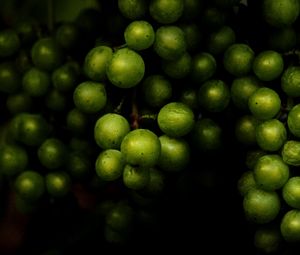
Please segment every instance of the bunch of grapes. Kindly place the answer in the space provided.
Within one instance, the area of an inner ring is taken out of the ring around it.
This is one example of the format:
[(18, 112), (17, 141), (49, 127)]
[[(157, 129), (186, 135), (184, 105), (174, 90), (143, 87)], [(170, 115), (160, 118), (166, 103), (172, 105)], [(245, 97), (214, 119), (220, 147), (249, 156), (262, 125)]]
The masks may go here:
[[(49, 254), (44, 250), (57, 246), (56, 254), (74, 253), (80, 240), (98, 236), (109, 248), (129, 246), (138, 242), (144, 244), (155, 235), (171, 235), (161, 225), (170, 228), (179, 215), (189, 219), (177, 224), (195, 224), (201, 229), (202, 220), (196, 218), (207, 217), (221, 205), (226, 205), (226, 201), (216, 203), (211, 200), (223, 199), (222, 194), (238, 195), (232, 210), (241, 214), (255, 251), (267, 254), (288, 251), (300, 243), (300, 129), (300, 93), (299, 32), (300, 1), (296, 0), (125, 0), (100, 1), (92, 8), (85, 8), (72, 20), (56, 22), (53, 18), (53, 6), (48, 6), (48, 23), (30, 17), (2, 20), (0, 34), (0, 164), (1, 192), (6, 195), (3, 204), (9, 207), (1, 213), (6, 221), (12, 212), (22, 223), (24, 229), (29, 220), (46, 212), (50, 215), (63, 212), (57, 209), (67, 205), (74, 215), (66, 225), (71, 229), (77, 217), (85, 219), (74, 225), (81, 230), (62, 243), (60, 234), (55, 242), (46, 241), (35, 254)], [(6, 253), (13, 248), (4, 238), (0, 245)], [(215, 225), (202, 222), (206, 230), (216, 234)], [(16, 246), (25, 236), (9, 240)], [(8, 228), (3, 227), (0, 236), (4, 237)], [(171, 218), (170, 223), (163, 223), (167, 218)], [(221, 181), (226, 175), (226, 185)]]

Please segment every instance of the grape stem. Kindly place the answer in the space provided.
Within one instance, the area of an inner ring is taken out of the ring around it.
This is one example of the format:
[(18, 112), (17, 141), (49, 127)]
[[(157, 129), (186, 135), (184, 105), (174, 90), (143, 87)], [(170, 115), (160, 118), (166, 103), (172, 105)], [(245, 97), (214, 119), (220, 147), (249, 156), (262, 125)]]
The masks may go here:
[(133, 90), (132, 97), (132, 108), (130, 116), (131, 118), (131, 128), (134, 129), (138, 129), (139, 127), (139, 116), (137, 104), (136, 99), (136, 90)]

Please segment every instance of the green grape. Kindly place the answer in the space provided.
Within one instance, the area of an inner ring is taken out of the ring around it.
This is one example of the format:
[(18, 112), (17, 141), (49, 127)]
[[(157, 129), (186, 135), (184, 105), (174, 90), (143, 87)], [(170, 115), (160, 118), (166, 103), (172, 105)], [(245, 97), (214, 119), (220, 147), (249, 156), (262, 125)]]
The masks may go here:
[(57, 68), (52, 72), (51, 76), (51, 80), (54, 87), (55, 88), (60, 91), (63, 92), (68, 92), (72, 90), (77, 84), (78, 76), (76, 70), (70, 65), (66, 63), (66, 64), (63, 65)]
[(119, 10), (123, 16), (127, 18), (132, 20), (136, 20), (141, 18), (146, 14), (147, 8), (147, 1), (145, 0), (118, 0), (118, 6)]
[(234, 78), (230, 87), (231, 97), (233, 103), (239, 110), (248, 111), (248, 100), (251, 95), (260, 87), (260, 81), (255, 76), (251, 75), (247, 76), (245, 76)]
[(282, 188), (289, 178), (290, 174), (289, 166), (285, 163), (279, 155), (275, 154), (268, 154), (260, 157), (257, 161), (254, 167), (254, 176), (256, 183), (258, 187), (264, 190), (273, 191)]
[(155, 32), (151, 24), (148, 22), (144, 20), (136, 20), (132, 22), (126, 27), (126, 28), (124, 32), (124, 37), (128, 48), (138, 51), (147, 49), (147, 48), (151, 47), (154, 42), (155, 38)]
[(76, 135), (82, 135), (87, 131), (88, 125), (89, 124), (88, 117), (82, 112), (76, 108), (72, 108), (66, 115), (66, 123), (67, 129)]
[(173, 90), (172, 85), (168, 78), (163, 75), (159, 74), (154, 74), (146, 77), (143, 81), (141, 85), (141, 95), (147, 105), (156, 108), (162, 107), (164, 105), (171, 99)]
[(0, 92), (3, 92), (8, 94), (12, 94), (17, 92), (22, 86), (22, 80), (20, 75), (15, 65), (11, 62), (1, 62), (0, 65)]
[(256, 134), (257, 126), (259, 125), (260, 121), (255, 118), (254, 116), (250, 115), (244, 115), (242, 116), (236, 120), (235, 127), (235, 136), (237, 140), (241, 143), (245, 145), (254, 145), (257, 143)]
[(6, 107), (11, 114), (14, 115), (15, 115), (22, 112), (28, 112), (32, 109), (33, 105), (33, 101), (31, 97), (26, 93), (25, 92), (21, 92), (19, 93), (15, 93), (7, 96), (6, 103)]
[(281, 107), (281, 100), (278, 93), (274, 90), (270, 88), (266, 87), (260, 87), (252, 93), (248, 100), (248, 106), (251, 113), (257, 118), (261, 120), (266, 120), (274, 118), (279, 112)]
[(145, 71), (145, 64), (143, 59), (141, 55), (132, 50), (128, 48), (123, 48), (114, 52), (111, 59), (107, 64), (106, 69), (106, 74), (109, 81), (114, 85), (119, 88), (130, 88), (135, 86), (143, 79)]
[(48, 138), (41, 144), (37, 151), (38, 157), (42, 165), (51, 170), (53, 169), (57, 169), (62, 166), (64, 165), (66, 156), (67, 156), (67, 149), (65, 144), (60, 140), (56, 138)]
[(27, 166), (29, 161), (29, 157), (27, 152), (26, 149), (21, 146), (17, 144), (5, 144), (0, 147), (0, 164), (1, 174), (12, 177), (18, 174), (23, 171), (24, 171)]
[(70, 192), (71, 188), (71, 179), (68, 173), (64, 171), (57, 171), (55, 172), (51, 172), (46, 174), (45, 179), (45, 183), (46, 189), (49, 195), (55, 197), (63, 197), (67, 195)]
[(179, 26), (169, 25), (163, 25), (165, 26), (160, 26), (156, 31), (155, 36), (155, 40), (153, 46), (154, 50), (157, 54), (157, 55), (163, 59), (170, 60), (174, 60), (176, 59), (186, 52), (187, 45), (184, 32)]
[(36, 171), (31, 170), (28, 170), (21, 172), (16, 178), (14, 182), (14, 186), (17, 193), (20, 197), (27, 201), (36, 201), (42, 197), (45, 191), (45, 183), (44, 178), (41, 174)]
[(157, 121), (158, 125), (162, 132), (171, 137), (181, 137), (186, 135), (192, 130), (195, 123), (195, 117), (193, 112), (188, 106), (181, 102), (170, 102), (162, 107), (158, 112)]
[(281, 152), (281, 154), (283, 161), (287, 164), (292, 166), (296, 166), (300, 165), (299, 157), (300, 153), (300, 142), (296, 140), (287, 140), (283, 145)]
[(210, 112), (221, 112), (225, 110), (226, 109), (230, 102), (230, 91), (228, 86), (223, 80), (217, 79), (209, 79), (200, 85), (197, 96), (198, 96), (198, 100), (199, 106), (206, 110)]
[(123, 171), (123, 182), (126, 187), (132, 190), (139, 190), (145, 188), (148, 183), (150, 179), (150, 169), (147, 167), (139, 166), (135, 166), (128, 164), (126, 164)]
[(49, 134), (51, 129), (49, 124), (44, 116), (40, 114), (28, 113), (20, 113), (15, 115), (10, 124), (11, 126), (10, 133), (13, 139), (22, 143), (29, 146), (38, 146), (47, 138)]
[(217, 123), (214, 119), (206, 117), (200, 119), (196, 121), (194, 126), (190, 134), (190, 139), (193, 146), (195, 148), (199, 150), (204, 152), (211, 151), (215, 151), (221, 148), (223, 143), (223, 133), (222, 128), (219, 123)]
[(79, 29), (74, 22), (64, 22), (56, 29), (55, 34), (55, 39), (62, 48), (68, 51), (73, 50), (75, 50), (76, 45), (77, 47), (77, 42), (79, 41), (80, 33)]
[(62, 112), (66, 109), (67, 103), (67, 99), (63, 94), (63, 93), (54, 88), (52, 88), (45, 96), (45, 106), (49, 109), (56, 112)]
[(104, 84), (100, 82), (89, 81), (85, 81), (81, 83), (75, 88), (75, 89), (73, 93), (73, 100), (76, 107), (81, 111), (85, 113), (91, 114), (96, 113), (103, 109), (106, 104), (107, 100), (107, 96), (106, 89)]
[(261, 148), (266, 151), (272, 151), (274, 152), (279, 150), (287, 140), (287, 132), (285, 127), (283, 123), (277, 119), (271, 119), (262, 122), (257, 125), (255, 133), (256, 133), (256, 141), (257, 143), (260, 147)]
[(51, 79), (49, 73), (45, 71), (39, 69), (35, 67), (31, 67), (26, 73), (24, 73), (22, 80), (22, 87), (24, 91), (28, 94), (33, 97), (40, 97), (46, 94), (51, 84)]
[(10, 29), (2, 29), (0, 32), (0, 57), (7, 57), (11, 56), (16, 53), (19, 49), (21, 45), (20, 39), (16, 31), (12, 29), (8, 28)]
[(108, 150), (103, 150), (98, 156), (95, 165), (96, 172), (99, 177), (103, 180), (108, 181), (113, 181), (119, 178), (123, 174), (123, 170), (125, 166), (125, 160), (122, 154), (119, 150), (111, 149), (106, 149)]
[(58, 67), (62, 64), (64, 59), (64, 55), (60, 46), (53, 37), (46, 37), (45, 38), (41, 38), (34, 43), (31, 50), (31, 56), (33, 64), (38, 68), (39, 68), (45, 71), (52, 71)]
[(186, 140), (182, 138), (176, 138), (170, 137), (166, 135), (163, 135), (159, 137), (159, 138), (161, 145), (161, 151), (157, 166), (161, 169), (168, 172), (177, 172), (181, 171), (185, 169), (189, 163), (191, 156), (190, 147)]
[(106, 68), (108, 63), (111, 59), (113, 54), (113, 50), (108, 46), (102, 45), (101, 46), (97, 46), (89, 50), (89, 51), (85, 57), (83, 69), (86, 76), (90, 79), (94, 81), (101, 81), (99, 82), (106, 80)]
[(267, 191), (257, 188), (251, 188), (246, 194), (243, 198), (243, 207), (246, 219), (251, 222), (259, 224), (263, 224), (271, 222), (278, 216), (281, 206), (279, 195), (274, 191)]
[(256, 55), (253, 61), (253, 71), (258, 78), (263, 81), (271, 81), (279, 77), (283, 71), (284, 67), (284, 62), (283, 58), (281, 54), (275, 51), (271, 50), (265, 50)]
[(217, 68), (217, 63), (215, 57), (211, 54), (207, 52), (201, 52), (194, 55), (193, 54), (192, 60), (190, 76), (195, 83), (200, 84), (205, 81), (213, 77), (213, 76), (216, 72)]
[(132, 130), (126, 134), (121, 143), (120, 149), (127, 163), (136, 166), (136, 165), (144, 167), (152, 167), (158, 162), (161, 151), (161, 144), (159, 139), (155, 133), (150, 130), (146, 129), (139, 128), (139, 129)]
[(124, 137), (128, 134), (130, 130), (130, 126), (129, 123), (125, 117), (119, 114), (115, 113), (108, 113), (103, 115), (96, 121), (94, 129), (94, 138), (98, 146), (102, 148), (103, 149), (120, 149), (120, 147)]
[(250, 74), (255, 56), (255, 54), (253, 50), (249, 45), (241, 43), (235, 43), (231, 45), (225, 50), (223, 57), (223, 64), (226, 71), (236, 77), (239, 77), (244, 76)]
[(175, 60), (167, 60), (163, 59), (162, 62), (162, 70), (163, 70), (165, 74), (174, 79), (182, 79), (189, 75), (190, 72), (192, 68), (192, 59), (191, 55), (187, 52), (184, 53), (184, 54), (179, 57)]
[(182, 0), (151, 0), (149, 6), (149, 12), (153, 19), (162, 24), (168, 24), (176, 22), (182, 15), (184, 10), (184, 1)]
[(225, 26), (222, 26), (216, 30), (210, 31), (210, 32), (206, 40), (206, 45), (209, 53), (213, 54), (214, 55), (219, 55), (225, 52), (228, 47), (235, 43), (236, 43), (236, 34), (233, 28), (227, 25), (223, 25)]

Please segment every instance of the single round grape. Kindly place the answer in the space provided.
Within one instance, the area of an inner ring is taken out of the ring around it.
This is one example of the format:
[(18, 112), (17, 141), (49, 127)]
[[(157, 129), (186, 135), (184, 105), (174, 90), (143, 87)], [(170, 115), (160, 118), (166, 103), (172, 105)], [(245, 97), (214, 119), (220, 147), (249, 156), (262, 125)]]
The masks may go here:
[(176, 59), (186, 52), (186, 48), (187, 46), (184, 31), (178, 26), (170, 25), (166, 25), (164, 26), (160, 26), (156, 31), (155, 36), (155, 40), (153, 46), (154, 50), (157, 54), (157, 55), (163, 59), (170, 60), (174, 60)]
[(21, 92), (19, 93), (15, 93), (7, 96), (6, 102), (6, 106), (11, 115), (15, 115), (22, 112), (28, 112), (32, 109), (33, 105), (33, 101), (31, 97), (26, 93), (25, 92)]
[(40, 97), (46, 94), (51, 84), (51, 79), (49, 73), (35, 67), (32, 67), (24, 74), (22, 80), (22, 84), (23, 90), (31, 96), (36, 97)]
[(236, 77), (240, 77), (246, 75), (248, 75), (252, 69), (252, 65), (254, 60), (255, 54), (253, 50), (249, 45), (241, 43), (235, 43), (231, 45), (225, 50), (223, 57), (223, 64), (226, 71)]
[(189, 163), (191, 157), (190, 153), (191, 154), (189, 145), (185, 139), (181, 138), (176, 138), (170, 137), (166, 135), (161, 135), (159, 138), (161, 145), (161, 151), (157, 166), (161, 169), (168, 172), (178, 172), (186, 168)]
[(142, 83), (140, 89), (141, 87), (141, 94), (146, 104), (152, 107), (157, 108), (161, 107), (164, 105), (171, 99), (173, 90), (172, 85), (169, 79), (166, 77), (160, 74), (154, 74), (146, 77)]
[(257, 144), (264, 150), (266, 151), (270, 151), (274, 152), (280, 150), (283, 145), (287, 139), (287, 131), (283, 123), (277, 119), (271, 119), (262, 122), (258, 124), (255, 131)]
[(283, 71), (284, 69), (284, 61), (282, 55), (276, 51), (272, 50), (265, 50), (256, 55), (253, 61), (253, 66), (252, 66), (254, 74), (262, 81), (271, 81), (279, 77)]
[(300, 95), (300, 88), (299, 84), (300, 76), (300, 66), (289, 65), (285, 70), (284, 70), (281, 76), (281, 87), (285, 94), (289, 96), (290, 97), (299, 97)]
[(283, 215), (280, 225), (281, 235), (283, 236), (284, 240), (290, 243), (295, 243), (300, 241), (300, 210), (296, 209), (292, 209), (288, 211)]
[(300, 142), (296, 140), (287, 140), (284, 144), (282, 149), (281, 151), (281, 155), (284, 162), (289, 165), (294, 166), (299, 166), (300, 164), (299, 155), (300, 157)]
[(50, 110), (56, 112), (62, 112), (66, 109), (67, 103), (67, 99), (63, 93), (58, 90), (54, 88), (50, 89), (45, 96), (45, 106)]
[(190, 75), (192, 79), (195, 83), (199, 84), (213, 77), (213, 76), (216, 72), (217, 68), (217, 63), (215, 57), (211, 54), (207, 52), (201, 52), (192, 56), (192, 62)]
[(27, 152), (26, 149), (21, 146), (17, 144), (5, 144), (0, 147), (0, 165), (1, 173), (7, 176), (14, 176), (25, 170), (27, 166), (29, 161), (29, 157)]
[(135, 190), (139, 190), (145, 188), (148, 183), (150, 179), (150, 172), (149, 174), (150, 169), (147, 167), (139, 166), (135, 166), (128, 164), (126, 164), (123, 171), (123, 181), (125, 186), (130, 189)]
[(288, 113), (287, 124), (289, 130), (294, 136), (299, 137), (300, 137), (300, 104), (297, 104), (293, 106)]
[(119, 114), (115, 113), (108, 113), (104, 115), (103, 115), (96, 121), (94, 129), (94, 138), (98, 146), (99, 146), (103, 149), (119, 149), (124, 137), (129, 133), (130, 129), (130, 125), (127, 119), (123, 116)]
[(20, 39), (16, 31), (12, 29), (8, 28), (9, 29), (2, 29), (0, 32), (0, 57), (7, 57), (11, 56), (16, 53), (19, 49), (21, 45)]
[(223, 80), (217, 79), (209, 79), (200, 85), (200, 87), (198, 91), (198, 100), (199, 106), (208, 111), (209, 112), (221, 112), (225, 110), (229, 104), (230, 102), (230, 91), (228, 86)]
[(246, 218), (248, 221), (259, 224), (263, 224), (271, 222), (276, 218), (279, 213), (281, 206), (279, 195), (274, 191), (267, 191), (257, 188), (251, 188), (246, 194), (243, 199), (243, 207)]
[(256, 231), (255, 229), (254, 238), (254, 246), (260, 251), (266, 254), (270, 254), (278, 252), (282, 244), (282, 236), (280, 232), (280, 229), (272, 226), (260, 226)]
[(8, 94), (12, 94), (17, 92), (22, 86), (21, 76), (16, 67), (12, 62), (4, 62), (4, 61), (0, 63), (0, 91), (5, 93)]
[(41, 69), (45, 71), (51, 71), (63, 64), (64, 56), (62, 50), (60, 46), (53, 37), (43, 37), (36, 41), (32, 47), (31, 52), (31, 58), (33, 63), (36, 67)]
[(235, 43), (236, 43), (236, 34), (233, 28), (227, 25), (225, 25), (215, 30), (210, 31), (207, 38), (206, 39), (206, 43), (209, 54), (210, 53), (214, 55), (219, 55), (225, 52), (228, 47)]
[(57, 171), (53, 172), (50, 172), (46, 174), (45, 179), (45, 183), (46, 189), (49, 195), (53, 197), (63, 197), (67, 195), (70, 191), (71, 189), (71, 185), (72, 181), (68, 173), (64, 171)]
[(147, 129), (140, 128), (133, 130), (126, 134), (121, 143), (120, 149), (127, 163), (136, 166), (136, 165), (144, 167), (150, 167), (154, 166), (157, 162), (159, 158), (161, 151), (161, 145), (159, 139), (155, 133)]
[(282, 189), (282, 195), (284, 200), (287, 204), (293, 208), (298, 209), (300, 209), (300, 177), (298, 176), (293, 176), (295, 177), (291, 177), (285, 184)]
[(184, 10), (184, 1), (182, 0), (151, 0), (149, 6), (149, 12), (153, 19), (160, 23), (164, 24), (168, 24), (173, 23), (179, 19), (182, 15)]
[(230, 89), (232, 102), (239, 110), (248, 111), (248, 100), (251, 95), (260, 87), (260, 82), (257, 77), (256, 77), (252, 75), (248, 75), (248, 76), (237, 77), (233, 79)]
[(99, 82), (106, 80), (106, 70), (108, 62), (112, 59), (113, 51), (111, 47), (103, 45), (100, 46), (97, 46), (89, 50), (89, 51), (85, 57), (83, 66), (84, 74), (90, 79), (94, 81), (101, 81)]
[(237, 183), (237, 187), (239, 194), (243, 197), (246, 195), (249, 190), (256, 187), (256, 184), (253, 171), (252, 170), (248, 170), (244, 172), (243, 173), (239, 178)]
[(142, 194), (146, 194), (148, 196), (159, 196), (163, 192), (165, 185), (165, 176), (163, 173), (163, 172), (156, 168), (150, 168), (149, 171), (149, 179), (146, 185), (141, 191)]
[(123, 174), (123, 170), (125, 166), (125, 160), (122, 154), (119, 150), (111, 149), (106, 149), (101, 152), (98, 156), (96, 160), (95, 166), (96, 172), (100, 179), (104, 180), (105, 181), (113, 181), (119, 178)]
[(206, 117), (200, 119), (196, 121), (194, 126), (190, 134), (190, 138), (192, 146), (195, 148), (201, 151), (214, 151), (221, 148), (223, 143), (223, 132), (221, 126), (215, 120), (211, 118)]
[(128, 48), (138, 51), (147, 49), (147, 48), (151, 47), (154, 42), (155, 38), (155, 32), (152, 26), (148, 21), (142, 20), (136, 20), (132, 22), (126, 27), (126, 28), (124, 32), (124, 37)]
[(258, 187), (265, 190), (272, 191), (282, 188), (289, 178), (290, 174), (289, 166), (285, 163), (279, 155), (275, 154), (268, 154), (259, 158), (256, 163), (254, 167), (254, 176), (256, 183)]
[(77, 85), (78, 75), (76, 71), (72, 66), (68, 64), (64, 64), (53, 71), (51, 75), (51, 80), (54, 87), (55, 88), (59, 91), (64, 92), (68, 92), (74, 89), (75, 86)]
[(122, 14), (125, 17), (132, 20), (136, 20), (142, 18), (146, 13), (148, 5), (147, 0), (118, 0), (118, 8), (119, 10)]
[(27, 201), (36, 201), (41, 198), (45, 191), (45, 183), (44, 178), (41, 174), (36, 171), (32, 170), (27, 170), (22, 172), (15, 178), (14, 185), (15, 189), (18, 195), (22, 198)]
[(89, 81), (85, 81), (81, 83), (75, 88), (75, 89), (73, 93), (73, 100), (76, 107), (80, 110), (85, 113), (91, 114), (96, 113), (103, 109), (106, 104), (107, 100), (107, 98), (106, 89), (104, 84), (100, 82)]
[(88, 125), (89, 124), (88, 117), (82, 112), (78, 109), (76, 108), (74, 108), (69, 111), (68, 112), (66, 116), (66, 121), (67, 129), (76, 135), (82, 135), (87, 131)]
[(176, 59), (174, 60), (167, 60), (163, 59), (162, 62), (162, 70), (163, 70), (165, 74), (174, 79), (183, 79), (183, 78), (188, 76), (192, 68), (192, 59), (191, 55), (187, 52), (185, 52), (185, 53)]
[(143, 59), (140, 54), (128, 48), (123, 48), (114, 52), (111, 60), (107, 63), (106, 72), (107, 77), (111, 83), (117, 87), (122, 88), (130, 88), (135, 86), (143, 79), (145, 71), (145, 64)]
[(192, 129), (195, 123), (195, 117), (193, 112), (188, 106), (183, 103), (179, 102), (170, 102), (162, 107), (158, 113), (157, 120), (158, 125), (162, 132), (166, 134), (171, 137), (181, 137), (187, 135)]
[(59, 26), (58, 26), (55, 32), (55, 39), (61, 47), (67, 51), (75, 50), (75, 48), (77, 45), (78, 41), (80, 41), (80, 34), (79, 27), (77, 27), (75, 23), (70, 21), (65, 21)]
[(40, 114), (30, 113), (20, 113), (13, 118), (11, 123), (11, 127), (10, 131), (13, 138), (14, 139), (26, 145), (31, 146), (39, 146), (47, 137), (50, 131), (50, 126), (44, 116)]
[(248, 101), (248, 106), (251, 113), (257, 118), (261, 120), (265, 120), (273, 118), (277, 115), (280, 110), (281, 106), (281, 100), (277, 92), (274, 90), (270, 88), (266, 87), (260, 87), (251, 94)]
[(65, 162), (65, 158), (67, 157), (67, 148), (63, 141), (59, 139), (55, 138), (48, 138), (42, 143), (38, 149), (37, 153), (40, 163), (48, 169), (53, 170), (51, 169), (56, 169), (64, 165)]
[(250, 115), (243, 115), (236, 120), (235, 127), (235, 136), (237, 140), (241, 143), (245, 145), (255, 145), (257, 141), (256, 140), (256, 131), (257, 127), (260, 122), (260, 121), (255, 118), (254, 116)]
[(66, 169), (72, 179), (79, 180), (83, 180), (90, 175), (90, 173), (92, 169), (92, 161), (88, 155), (87, 156), (86, 151), (70, 151), (67, 158), (66, 163)]

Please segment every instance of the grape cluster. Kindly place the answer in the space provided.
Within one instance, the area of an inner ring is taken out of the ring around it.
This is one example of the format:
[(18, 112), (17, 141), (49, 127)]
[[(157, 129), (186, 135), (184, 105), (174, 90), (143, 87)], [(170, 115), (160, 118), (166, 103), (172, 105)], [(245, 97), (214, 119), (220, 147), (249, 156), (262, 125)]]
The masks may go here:
[[(238, 196), (235, 207), (246, 222), (256, 251), (264, 253), (278, 253), (300, 244), (300, 176), (297, 171), (300, 164), (300, 106), (299, 28), (300, 1), (296, 0), (209, 0), (123, 0), (99, 1), (96, 7), (83, 9), (73, 20), (45, 23), (28, 17), (11, 21), (2, 20), (0, 35), (0, 100), (1, 104), (0, 161), (1, 191), (8, 192), (13, 209), (27, 219), (66, 204), (80, 213), (87, 212), (92, 221), (82, 222), (80, 235), (75, 240), (94, 234), (101, 236), (107, 244), (119, 247), (148, 239), (162, 230), (160, 225), (175, 210), (194, 210), (188, 205), (207, 196), (205, 192), (213, 193), (207, 200), (219, 199), (226, 186), (216, 189), (226, 172), (228, 191)], [(194, 207), (209, 207), (207, 215), (220, 206), (209, 200), (206, 205)], [(70, 240), (60, 248), (66, 250), (77, 242)], [(167, 210), (171, 198), (177, 206)], [(192, 212), (188, 224), (193, 224), (195, 216)], [(95, 230), (89, 234), (85, 224)], [(45, 254), (42, 246), (39, 254)], [(7, 250), (12, 248), (4, 245)]]

